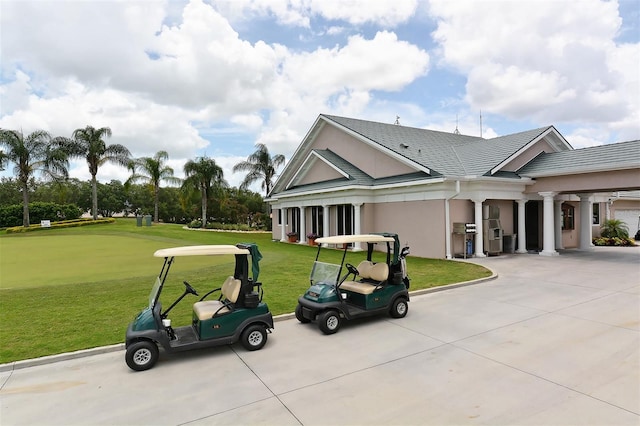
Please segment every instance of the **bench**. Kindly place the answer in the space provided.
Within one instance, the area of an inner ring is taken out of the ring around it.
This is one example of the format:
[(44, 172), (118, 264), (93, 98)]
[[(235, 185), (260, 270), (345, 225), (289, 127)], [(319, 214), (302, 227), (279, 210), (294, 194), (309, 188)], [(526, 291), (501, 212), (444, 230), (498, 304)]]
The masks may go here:
[(369, 261), (362, 261), (358, 266), (358, 275), (362, 279), (359, 281), (345, 281), (340, 285), (340, 289), (349, 291), (360, 294), (367, 295), (372, 294), (379, 285), (388, 279), (389, 271), (389, 266), (385, 263), (377, 263), (375, 264)]
[(206, 320), (211, 318), (215, 315), (223, 314), (230, 311), (229, 303), (225, 303), (224, 301), (230, 302), (232, 304), (236, 303), (241, 289), (241, 281), (231, 276), (226, 279), (221, 288), (221, 293), (220, 300), (209, 300), (196, 302), (193, 306), (194, 313), (198, 318), (200, 320)]

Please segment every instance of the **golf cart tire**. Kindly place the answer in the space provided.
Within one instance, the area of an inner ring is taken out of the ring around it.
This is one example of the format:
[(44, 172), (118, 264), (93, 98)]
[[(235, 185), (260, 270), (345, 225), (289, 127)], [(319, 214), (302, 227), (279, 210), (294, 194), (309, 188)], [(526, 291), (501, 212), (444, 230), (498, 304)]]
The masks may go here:
[(402, 297), (397, 297), (393, 302), (389, 312), (390, 316), (394, 318), (401, 318), (405, 317), (408, 311), (408, 302), (406, 298)]
[(304, 317), (302, 311), (302, 307), (299, 303), (296, 307), (295, 312), (296, 319), (301, 323), (305, 324), (310, 322), (310, 320)]
[(320, 329), (323, 333), (328, 335), (336, 333), (339, 329), (341, 325), (341, 321), (340, 314), (335, 310), (327, 310), (318, 315), (318, 324)]
[(132, 344), (126, 349), (125, 359), (128, 366), (135, 371), (144, 371), (152, 368), (156, 363), (159, 357), (159, 350), (157, 346), (153, 341), (143, 340)]
[(249, 351), (253, 351), (261, 349), (266, 343), (267, 339), (267, 333), (264, 326), (255, 324), (246, 328), (243, 332), (241, 338), (241, 342), (244, 348)]

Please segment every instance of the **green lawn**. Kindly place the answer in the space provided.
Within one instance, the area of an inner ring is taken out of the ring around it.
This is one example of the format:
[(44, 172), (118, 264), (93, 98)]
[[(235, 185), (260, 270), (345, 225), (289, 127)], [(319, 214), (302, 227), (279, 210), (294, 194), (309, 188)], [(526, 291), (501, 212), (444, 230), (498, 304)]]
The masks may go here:
[[(153, 252), (160, 248), (198, 244), (235, 244), (239, 242), (257, 242), (263, 255), (260, 278), (263, 283), (265, 299), (274, 315), (294, 311), (298, 297), (307, 288), (310, 269), (316, 252), (315, 248), (271, 241), (271, 234), (244, 234), (229, 232), (188, 231), (177, 225), (162, 224), (149, 227), (136, 227), (135, 220), (122, 219), (110, 224), (0, 236), (0, 363), (123, 342), (126, 327), (136, 313), (145, 306), (149, 290), (162, 265), (162, 259), (153, 257)], [(233, 273), (233, 257), (205, 257), (177, 258), (163, 293), (163, 304), (171, 303), (183, 290), (182, 280), (186, 280), (202, 294), (221, 285), (225, 277)], [(410, 257), (407, 260), (412, 290), (426, 288), (488, 276), (490, 272), (482, 267), (466, 263)], [(171, 317), (176, 326), (190, 324), (192, 299), (181, 302), (172, 312)], [(328, 250), (323, 256), (324, 261), (340, 263), (341, 251)], [(365, 255), (361, 253), (348, 253), (347, 260), (356, 265)]]

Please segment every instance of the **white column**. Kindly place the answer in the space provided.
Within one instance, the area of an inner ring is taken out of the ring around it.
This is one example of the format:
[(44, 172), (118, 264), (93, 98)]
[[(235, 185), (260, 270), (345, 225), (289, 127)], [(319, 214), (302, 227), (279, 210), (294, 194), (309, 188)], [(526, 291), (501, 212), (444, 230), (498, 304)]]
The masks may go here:
[[(445, 201), (445, 255), (446, 259), (452, 259), (452, 233), (450, 227), (450, 209), (449, 200), (448, 197)], [(465, 252), (467, 247), (464, 247)], [(465, 243), (466, 245), (466, 240)]]
[(483, 229), (482, 204), (484, 199), (479, 200), (473, 200), (475, 209), (474, 210), (474, 218), (476, 226), (475, 245), (475, 257), (486, 257), (484, 253), (483, 240)]
[(592, 205), (591, 196), (594, 194), (579, 194), (580, 202), (580, 239), (579, 250), (592, 250)]
[(330, 207), (327, 205), (323, 205), (323, 237), (328, 237), (330, 234), (330, 216), (329, 218), (330, 211)]
[(300, 232), (298, 244), (307, 244), (306, 231), (306, 220), (305, 207), (300, 207), (300, 221), (299, 232)]
[(284, 242), (287, 241), (286, 235), (287, 221), (287, 212), (288, 214), (287, 208), (281, 208), (281, 236), (280, 241)]
[(554, 215), (555, 249), (563, 249), (562, 234), (562, 200), (554, 200)]
[[(361, 234), (361, 209), (362, 203), (354, 203), (354, 234)], [(360, 241), (353, 244), (353, 251), (360, 251), (362, 250)]]
[(518, 207), (518, 221), (517, 238), (518, 244), (517, 253), (523, 254), (527, 253), (526, 244), (526, 221), (525, 209), (527, 200), (524, 199), (516, 200)]
[(555, 192), (540, 192), (539, 195), (543, 197), (543, 249), (540, 253), (540, 255), (547, 256), (555, 256), (559, 254), (554, 248), (555, 244), (554, 231), (554, 200)]

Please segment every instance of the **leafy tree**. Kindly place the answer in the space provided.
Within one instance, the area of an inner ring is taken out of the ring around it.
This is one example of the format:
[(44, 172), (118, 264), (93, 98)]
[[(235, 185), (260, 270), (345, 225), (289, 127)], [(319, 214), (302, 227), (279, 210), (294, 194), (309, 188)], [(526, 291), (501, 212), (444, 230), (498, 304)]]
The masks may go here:
[(57, 179), (68, 176), (68, 155), (61, 147), (66, 140), (62, 138), (52, 138), (50, 134), (43, 130), (37, 130), (24, 137), (23, 133), (15, 130), (0, 129), (0, 146), (7, 150), (2, 152), (6, 160), (15, 163), (14, 171), (21, 185), (23, 209), (23, 226), (28, 227), (30, 223), (29, 216), (29, 191), (28, 184), (30, 179), (38, 172), (46, 178)]
[(89, 125), (84, 128), (77, 129), (72, 133), (73, 140), (65, 144), (65, 148), (71, 157), (78, 158), (85, 158), (87, 162), (91, 176), (92, 194), (92, 213), (94, 220), (98, 217), (98, 209), (97, 182), (96, 177), (99, 167), (109, 162), (127, 167), (129, 163), (131, 154), (127, 148), (122, 145), (118, 144), (107, 145), (103, 139), (105, 137), (111, 137), (112, 133), (110, 127), (104, 127), (97, 129)]
[(213, 188), (225, 187), (229, 186), (223, 177), (223, 169), (217, 165), (214, 160), (206, 157), (201, 157), (194, 160), (189, 160), (184, 166), (184, 172), (186, 177), (182, 187), (189, 189), (194, 189), (200, 192), (201, 196), (202, 222), (203, 228), (206, 224), (207, 220), (207, 205), (209, 197)]
[(601, 236), (607, 238), (625, 238), (625, 239), (629, 237), (627, 225), (623, 221), (616, 219), (610, 219), (605, 221), (601, 227)]
[(126, 196), (123, 184), (118, 180), (111, 180), (109, 183), (105, 184), (98, 183), (97, 187), (99, 196), (98, 212), (104, 217), (111, 217), (115, 213), (123, 211), (125, 208)]
[(21, 204), (22, 199), (21, 195), (22, 187), (20, 183), (17, 179), (11, 178), (2, 177), (0, 180), (0, 207), (5, 206), (12, 205)]
[(165, 151), (159, 151), (152, 157), (142, 157), (134, 160), (129, 163), (129, 168), (132, 174), (125, 184), (128, 185), (138, 182), (142, 182), (150, 186), (153, 190), (154, 204), (154, 221), (158, 223), (159, 217), (159, 199), (160, 185), (161, 181), (165, 181), (171, 184), (180, 184), (182, 180), (173, 176), (174, 172), (172, 168), (163, 163), (168, 159), (168, 153)]
[(253, 183), (257, 181), (261, 181), (261, 188), (265, 191), (265, 195), (269, 194), (272, 188), (276, 174), (277, 168), (284, 164), (286, 158), (281, 154), (271, 156), (265, 144), (256, 144), (257, 150), (244, 161), (237, 164), (233, 167), (233, 172), (248, 172), (240, 185), (240, 189), (247, 189)]

